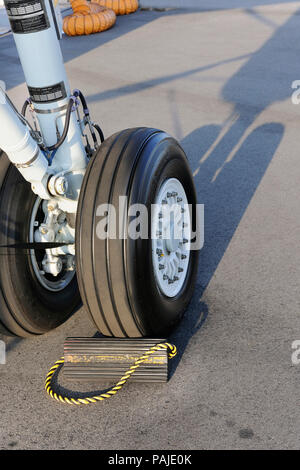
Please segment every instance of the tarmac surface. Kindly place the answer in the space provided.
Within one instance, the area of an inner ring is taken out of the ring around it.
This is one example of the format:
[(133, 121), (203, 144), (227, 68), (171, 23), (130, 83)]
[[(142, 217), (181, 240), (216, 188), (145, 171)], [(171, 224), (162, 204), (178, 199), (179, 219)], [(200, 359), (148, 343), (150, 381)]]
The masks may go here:
[[(205, 244), (202, 250), (196, 291), (185, 318), (170, 339), (178, 346), (179, 354), (171, 363), (171, 381), (162, 385), (129, 384), (115, 398), (96, 405), (73, 407), (53, 402), (43, 391), (44, 378), (50, 366), (62, 353), (64, 339), (68, 336), (93, 336), (96, 332), (83, 308), (61, 327), (44, 336), (33, 339), (2, 338), (7, 344), (7, 364), (0, 366), (1, 419), (0, 428), (0, 449), (299, 449), (300, 408), (299, 403), (300, 365), (292, 364), (292, 342), (300, 339), (300, 203), (300, 170), (299, 147), (300, 107), (292, 103), (292, 83), (300, 78), (300, 2), (235, 0), (213, 1), (180, 1), (142, 0), (145, 9), (127, 17), (119, 17), (113, 30), (87, 37), (63, 38), (62, 47), (71, 86), (81, 89), (87, 98), (94, 121), (99, 122), (107, 136), (118, 130), (141, 125), (161, 128), (178, 138), (187, 153), (193, 172), (200, 202), (205, 204)], [(0, 38), (0, 78), (6, 82), (10, 95), (20, 107), (27, 95), (23, 75), (11, 34)], [(148, 8), (152, 6), (168, 9), (161, 12)]]

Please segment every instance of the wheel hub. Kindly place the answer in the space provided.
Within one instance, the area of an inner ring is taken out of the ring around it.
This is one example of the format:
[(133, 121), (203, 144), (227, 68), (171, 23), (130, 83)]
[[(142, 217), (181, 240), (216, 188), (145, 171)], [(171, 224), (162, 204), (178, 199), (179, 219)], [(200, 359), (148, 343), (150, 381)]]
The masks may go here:
[(37, 198), (33, 208), (30, 224), (29, 237), (30, 242), (44, 243), (51, 242), (66, 242), (66, 246), (61, 248), (47, 249), (43, 251), (30, 250), (30, 255), (32, 264), (36, 277), (41, 285), (48, 290), (57, 292), (65, 289), (72, 280), (75, 274), (75, 270), (74, 231), (68, 224), (66, 214), (60, 210), (55, 202), (43, 200)]
[(154, 269), (155, 278), (160, 289), (167, 297), (175, 297), (180, 291), (184, 283), (188, 269), (190, 254), (190, 249), (191, 227), (187, 196), (183, 187), (179, 180), (174, 178), (170, 178), (164, 182), (160, 189), (155, 201), (154, 212), (152, 218), (152, 258)]

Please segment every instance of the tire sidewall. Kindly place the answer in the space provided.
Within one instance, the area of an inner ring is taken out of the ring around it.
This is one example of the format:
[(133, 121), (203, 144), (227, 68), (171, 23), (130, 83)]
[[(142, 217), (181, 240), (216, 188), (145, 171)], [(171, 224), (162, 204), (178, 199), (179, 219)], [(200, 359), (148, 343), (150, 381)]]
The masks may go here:
[[(159, 334), (168, 333), (173, 326), (180, 320), (191, 298), (197, 273), (198, 251), (190, 251), (190, 258), (185, 280), (180, 291), (176, 296), (171, 298), (166, 296), (159, 287), (155, 276), (152, 255), (151, 224), (151, 204), (155, 203), (157, 195), (163, 183), (170, 178), (177, 178), (183, 186), (187, 197), (188, 203), (192, 205), (192, 222), (195, 223), (195, 216), (196, 195), (191, 173), (183, 150), (175, 140), (169, 137), (153, 136), (159, 142), (151, 149), (150, 155), (144, 147), (137, 167), (132, 186), (129, 205), (137, 203), (145, 204), (148, 212), (148, 239), (127, 240), (127, 258), (135, 260), (133, 268), (129, 274), (131, 287), (134, 297), (135, 308), (143, 321), (144, 327), (148, 334)], [(153, 145), (150, 140), (149, 147)], [(192, 230), (196, 230), (193, 225)]]

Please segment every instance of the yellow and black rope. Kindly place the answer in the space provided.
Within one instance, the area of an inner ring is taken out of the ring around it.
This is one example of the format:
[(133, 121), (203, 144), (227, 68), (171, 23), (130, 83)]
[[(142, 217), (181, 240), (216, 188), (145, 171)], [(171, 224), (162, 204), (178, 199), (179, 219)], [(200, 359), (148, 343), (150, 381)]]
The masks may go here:
[(45, 383), (45, 390), (55, 400), (72, 405), (78, 405), (94, 403), (104, 400), (111, 397), (121, 390), (125, 384), (139, 366), (147, 360), (149, 356), (159, 350), (166, 349), (168, 350), (168, 358), (171, 359), (176, 356), (177, 352), (176, 346), (166, 342), (167, 343), (159, 343), (152, 347), (136, 360), (133, 364), (113, 387), (104, 393), (89, 397), (77, 398), (64, 396), (55, 392), (52, 386), (53, 377), (58, 368), (62, 367), (64, 363), (64, 357), (62, 357), (57, 361), (55, 363), (48, 372)]

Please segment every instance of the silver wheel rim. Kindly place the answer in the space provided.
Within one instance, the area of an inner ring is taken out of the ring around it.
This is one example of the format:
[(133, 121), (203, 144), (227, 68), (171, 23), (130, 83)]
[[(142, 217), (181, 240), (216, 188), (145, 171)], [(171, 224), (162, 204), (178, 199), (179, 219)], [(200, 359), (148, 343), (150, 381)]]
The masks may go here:
[[(62, 275), (56, 280), (52, 280), (53, 276), (50, 275), (44, 272), (37, 258), (35, 250), (31, 249), (30, 254), (31, 261), (34, 272), (37, 279), (42, 286), (49, 291), (53, 292), (57, 292), (61, 291), (67, 287), (70, 283), (74, 277), (76, 271), (62, 271)], [(35, 202), (32, 212), (30, 221), (29, 236), (29, 242), (34, 242), (34, 232), (37, 227), (36, 223), (40, 221), (37, 220), (38, 211), (43, 201), (42, 199), (38, 197)]]
[(174, 178), (170, 178), (163, 183), (156, 198), (154, 208), (152, 212), (152, 259), (155, 277), (158, 287), (164, 295), (171, 298), (177, 296), (181, 290), (185, 281), (187, 275), (190, 257), (191, 221), (187, 197), (184, 188), (178, 179)]

